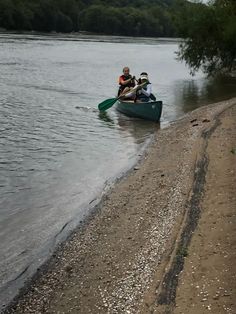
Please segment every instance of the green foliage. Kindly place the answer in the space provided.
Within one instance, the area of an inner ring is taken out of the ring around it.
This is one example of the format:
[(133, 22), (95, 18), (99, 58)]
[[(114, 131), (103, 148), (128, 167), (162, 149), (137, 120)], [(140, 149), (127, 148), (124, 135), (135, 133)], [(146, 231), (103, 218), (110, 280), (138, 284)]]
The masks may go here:
[(0, 23), (1, 27), (8, 29), (10, 29), (14, 28), (14, 6), (11, 0), (0, 0), (0, 13), (1, 11), (0, 18)]
[(0, 27), (10, 30), (32, 30), (50, 32), (48, 31), (68, 32), (81, 30), (98, 33), (118, 35), (145, 36), (173, 36), (177, 35), (177, 28), (175, 24), (176, 9), (181, 8), (176, 3), (188, 4), (187, 0), (56, 0), (0, 0)]
[(196, 7), (194, 16), (192, 18), (185, 21), (185, 35), (188, 39), (181, 44), (178, 55), (180, 60), (184, 60), (189, 66), (193, 75), (200, 67), (209, 75), (213, 76), (219, 73), (231, 73), (236, 70), (236, 4), (235, 0), (216, 0), (211, 5), (207, 6), (201, 4)]
[(78, 31), (79, 27), (79, 18), (80, 8), (84, 7), (84, 3), (74, 0), (35, 0), (0, 0), (0, 27), (10, 30), (21, 30), (52, 31), (65, 32)]

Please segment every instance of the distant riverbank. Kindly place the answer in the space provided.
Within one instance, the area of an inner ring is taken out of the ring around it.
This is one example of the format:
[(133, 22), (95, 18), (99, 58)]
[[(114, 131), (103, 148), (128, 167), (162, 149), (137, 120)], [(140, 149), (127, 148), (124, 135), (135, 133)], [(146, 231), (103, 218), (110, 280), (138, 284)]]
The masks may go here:
[[(213, 288), (206, 298), (218, 301), (211, 301), (211, 309), (220, 314), (227, 305), (233, 312), (236, 305), (234, 299), (235, 280), (230, 279), (236, 273), (231, 262), (235, 252), (233, 240), (235, 236), (235, 210), (236, 201), (233, 189), (235, 185), (235, 151), (236, 135), (235, 131), (236, 99), (232, 100), (210, 105), (196, 110), (156, 133), (156, 137), (148, 153), (140, 164), (136, 165), (126, 178), (116, 185), (103, 202), (102, 206), (84, 228), (78, 230), (59, 252), (48, 269), (8, 313), (59, 313), (63, 312), (90, 313), (150, 313), (164, 313), (168, 310), (173, 312), (177, 304), (176, 313), (182, 313), (191, 306), (194, 312), (193, 304), (199, 304), (195, 313), (205, 313), (207, 307), (203, 307), (200, 298), (192, 300), (194, 294), (198, 288), (194, 281), (184, 285), (185, 277), (192, 271), (198, 279), (214, 276), (223, 282), (215, 281), (215, 290), (219, 291), (216, 299)], [(224, 255), (217, 248), (209, 264), (205, 263), (204, 268), (199, 268), (197, 261), (209, 259), (208, 244), (212, 244), (213, 251), (216, 241), (224, 250)], [(231, 229), (225, 228), (221, 225), (219, 211), (223, 214), (226, 225), (229, 218)], [(178, 278), (185, 264), (188, 272), (182, 274), (179, 289)], [(219, 285), (228, 293), (226, 299), (221, 297)], [(182, 279), (186, 300), (181, 291), (175, 300), (176, 290), (182, 289)], [(218, 271), (215, 275), (212, 271), (216, 262)], [(221, 239), (216, 239), (222, 227)], [(210, 240), (211, 229), (216, 231)], [(216, 229), (214, 225), (219, 220), (220, 224)], [(215, 182), (218, 182), (218, 190), (215, 189)], [(224, 273), (224, 264), (229, 271)], [(223, 205), (227, 203), (227, 212)]]
[(131, 36), (127, 36), (111, 35), (101, 34), (93, 32), (88, 32), (84, 31), (67, 33), (53, 32), (26, 31), (22, 31), (12, 30), (13, 31), (5, 30), (0, 28), (0, 35), (7, 36), (7, 35), (14, 36), (14, 35), (18, 36), (22, 35), (31, 36), (29, 35), (36, 36), (41, 36), (46, 38), (44, 39), (50, 38), (54, 38), (59, 37), (59, 39), (70, 40), (86, 40), (102, 42), (121, 42), (121, 41), (129, 43), (133, 41), (136, 43), (157, 43), (155, 42), (180, 43), (184, 40), (183, 38), (171, 37), (151, 37)]

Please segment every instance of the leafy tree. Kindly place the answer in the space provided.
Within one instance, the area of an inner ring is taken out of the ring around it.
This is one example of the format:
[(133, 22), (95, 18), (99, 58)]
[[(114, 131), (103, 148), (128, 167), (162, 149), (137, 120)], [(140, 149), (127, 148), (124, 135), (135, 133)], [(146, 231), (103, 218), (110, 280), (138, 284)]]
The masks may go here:
[(80, 10), (84, 7), (83, 4), (77, 1), (73, 0), (57, 0), (59, 1), (55, 2), (55, 6), (64, 16), (64, 24), (66, 19), (67, 21), (65, 25), (66, 29), (70, 29), (69, 25), (68, 23), (72, 23), (71, 28), (72, 30), (77, 31), (79, 30), (79, 14)]
[(33, 13), (31, 10), (31, 9), (25, 2), (21, 1), (17, 1), (15, 4), (13, 12), (14, 26), (15, 29), (20, 29), (22, 28), (26, 30), (31, 30), (32, 28), (32, 19), (34, 14)]
[(14, 23), (14, 5), (11, 0), (0, 0), (0, 13), (1, 11), (0, 18), (0, 26), (7, 29), (14, 29), (15, 24)]
[(58, 32), (63, 32), (68, 33), (72, 31), (73, 29), (73, 24), (71, 18), (59, 11), (56, 16), (56, 20), (55, 25), (56, 23), (55, 30)]
[(9, 29), (46, 31), (44, 32), (55, 31), (66, 32), (83, 30), (92, 32), (119, 35), (146, 36), (174, 36), (176, 28), (174, 24), (173, 16), (175, 13), (169, 8), (173, 7), (176, 1), (182, 1), (187, 4), (187, 0), (0, 0), (0, 26)]
[(53, 2), (49, 0), (39, 0), (38, 4), (36, 5), (35, 6), (35, 10), (34, 17), (32, 22), (32, 26), (34, 30), (41, 31), (49, 32), (50, 31), (56, 30), (56, 17), (57, 13), (55, 9), (54, 10)]
[(187, 40), (181, 44), (178, 56), (180, 60), (184, 60), (189, 66), (193, 75), (200, 67), (209, 75), (213, 76), (214, 75), (221, 72), (228, 73), (235, 71), (236, 67), (236, 4), (235, 0), (217, 0), (207, 6), (202, 4), (198, 5), (194, 15), (188, 23), (187, 27), (188, 31), (186, 35), (188, 36)]

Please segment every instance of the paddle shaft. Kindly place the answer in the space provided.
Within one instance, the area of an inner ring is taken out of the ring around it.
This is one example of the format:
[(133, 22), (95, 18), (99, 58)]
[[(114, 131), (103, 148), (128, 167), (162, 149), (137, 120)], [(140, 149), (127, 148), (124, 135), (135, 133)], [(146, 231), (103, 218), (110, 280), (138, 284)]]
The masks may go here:
[(120, 95), (120, 96), (115, 98), (109, 99), (108, 99), (104, 101), (98, 105), (98, 109), (101, 111), (105, 111), (111, 107), (115, 104), (117, 100), (124, 97), (130, 93), (131, 93), (135, 90), (137, 90), (137, 86), (139, 88), (144, 86), (147, 83), (143, 83), (143, 84), (138, 85), (125, 93)]
[[(138, 88), (142, 88), (143, 87), (148, 83), (144, 82), (146, 83), (142, 83), (138, 85), (137, 85), (130, 90), (123, 94), (118, 97), (117, 100), (127, 95), (128, 94), (133, 92), (134, 91), (138, 90)], [(136, 79), (135, 80), (138, 82)]]

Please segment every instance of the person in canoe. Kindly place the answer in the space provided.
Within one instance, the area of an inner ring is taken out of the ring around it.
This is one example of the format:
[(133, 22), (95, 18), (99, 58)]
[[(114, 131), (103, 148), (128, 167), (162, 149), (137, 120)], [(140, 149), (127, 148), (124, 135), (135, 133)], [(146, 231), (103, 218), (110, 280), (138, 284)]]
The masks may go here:
[(142, 87), (137, 89), (135, 101), (138, 102), (149, 102), (152, 98), (152, 96), (155, 97), (152, 93), (152, 86), (150, 82), (149, 83), (148, 75), (146, 72), (142, 72), (140, 75), (140, 77), (138, 80), (138, 85), (145, 85)]
[[(119, 78), (119, 85), (118, 96), (123, 96), (121, 95), (126, 94), (135, 87), (136, 83), (135, 82), (135, 76), (130, 75), (130, 71), (129, 67), (124, 67), (123, 69), (123, 73)], [(129, 94), (127, 98), (132, 98)], [(124, 96), (125, 98), (127, 97), (125, 96)]]

